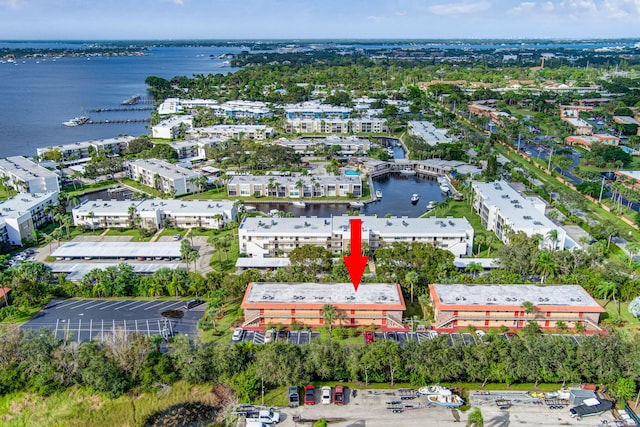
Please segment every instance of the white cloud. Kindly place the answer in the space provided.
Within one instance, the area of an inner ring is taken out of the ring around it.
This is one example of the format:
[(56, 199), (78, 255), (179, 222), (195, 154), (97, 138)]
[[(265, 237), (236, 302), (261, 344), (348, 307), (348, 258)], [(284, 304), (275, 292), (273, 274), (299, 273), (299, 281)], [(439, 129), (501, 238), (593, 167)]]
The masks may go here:
[(603, 10), (607, 13), (607, 15), (613, 18), (632, 18), (636, 19), (640, 18), (640, 0), (603, 0), (602, 6)]
[(17, 8), (18, 6), (19, 0), (0, 0), (0, 7)]
[(427, 9), (432, 13), (438, 15), (446, 15), (467, 14), (479, 12), (484, 11), (490, 8), (491, 4), (486, 1), (481, 2), (469, 2), (457, 3), (443, 4), (433, 5)]
[(171, 3), (172, 3), (179, 6), (183, 6), (184, 4), (184, 0), (166, 0), (169, 1)]
[(508, 13), (516, 15), (525, 14), (523, 13), (528, 13), (535, 8), (536, 4), (535, 2), (522, 2), (517, 6), (511, 9)]

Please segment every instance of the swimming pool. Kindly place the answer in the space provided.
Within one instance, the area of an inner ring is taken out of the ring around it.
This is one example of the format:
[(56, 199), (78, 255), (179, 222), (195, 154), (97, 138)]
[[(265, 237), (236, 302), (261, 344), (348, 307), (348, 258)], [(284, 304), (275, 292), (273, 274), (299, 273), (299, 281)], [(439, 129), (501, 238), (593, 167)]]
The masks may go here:
[(361, 173), (359, 171), (351, 169), (346, 169), (344, 173), (345, 176), (359, 176)]

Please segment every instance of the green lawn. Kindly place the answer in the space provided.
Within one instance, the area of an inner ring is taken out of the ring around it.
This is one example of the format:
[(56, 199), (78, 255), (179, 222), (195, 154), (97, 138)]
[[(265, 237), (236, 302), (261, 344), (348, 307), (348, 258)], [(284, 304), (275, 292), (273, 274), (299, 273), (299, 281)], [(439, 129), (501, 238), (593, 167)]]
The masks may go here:
[(121, 183), (133, 188), (137, 190), (157, 198), (164, 198), (164, 194), (154, 188), (141, 184), (134, 180), (128, 178), (124, 178), (120, 180)]
[(107, 231), (106, 236), (131, 236), (131, 242), (149, 242), (152, 236), (142, 238), (138, 229), (111, 228)]
[(200, 340), (204, 343), (221, 343), (225, 344), (230, 342), (232, 333), (235, 325), (239, 323), (239, 318), (238, 313), (240, 306), (239, 300), (234, 302), (229, 302), (225, 303), (226, 310), (224, 315), (222, 318), (215, 321), (215, 329), (201, 330), (199, 333)]
[(628, 330), (636, 332), (640, 331), (640, 319), (635, 318), (628, 310), (629, 304), (628, 302), (620, 302), (620, 313), (618, 316), (618, 307), (613, 300), (608, 301), (605, 306), (605, 300), (597, 300), (599, 304), (605, 308), (607, 312), (601, 316), (604, 318), (619, 318), (625, 323), (623, 327)]
[(495, 250), (504, 245), (493, 232), (487, 230), (482, 226), (480, 217), (472, 210), (470, 205), (465, 201), (460, 201), (448, 200), (448, 201), (438, 206), (433, 210), (423, 217), (434, 217), (443, 218), (449, 216), (456, 218), (466, 218), (473, 228), (476, 236), (481, 235), (485, 237), (485, 239), (490, 236), (493, 240), (491, 247), (491, 252), (483, 245), (484, 250), (477, 256), (484, 257), (490, 256)]

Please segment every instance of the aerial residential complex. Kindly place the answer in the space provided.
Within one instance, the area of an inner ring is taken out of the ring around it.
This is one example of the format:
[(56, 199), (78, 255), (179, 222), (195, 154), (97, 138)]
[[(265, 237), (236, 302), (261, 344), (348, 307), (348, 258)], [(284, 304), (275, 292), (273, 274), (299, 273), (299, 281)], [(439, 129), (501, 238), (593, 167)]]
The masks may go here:
[(127, 169), (128, 177), (145, 185), (156, 189), (164, 193), (179, 195), (195, 192), (199, 189), (199, 180), (203, 175), (185, 168), (157, 159), (140, 159), (142, 160), (131, 161), (127, 163)]
[(6, 184), (21, 193), (39, 193), (60, 192), (59, 181), (59, 176), (51, 170), (45, 168), (22, 156), (12, 156), (5, 159), (0, 159), (0, 177), (6, 177)]
[(600, 143), (613, 146), (618, 146), (620, 142), (620, 138), (613, 135), (607, 134), (595, 134), (591, 135), (579, 135), (569, 136), (565, 138), (565, 143), (568, 145), (579, 145), (588, 150), (590, 150), (591, 145), (595, 143)]
[(362, 283), (356, 293), (352, 283), (271, 283), (256, 282), (248, 284), (241, 306), (244, 311), (244, 328), (264, 329), (270, 325), (290, 326), (294, 324), (315, 327), (325, 325), (322, 307), (329, 303), (336, 309), (337, 317), (333, 325), (347, 327), (378, 327), (384, 330), (407, 330), (402, 322), (403, 314), (406, 308), (399, 284), (386, 284)]
[[(349, 216), (336, 216), (329, 218), (304, 217), (294, 218), (264, 218), (246, 217), (240, 225), (238, 233), (240, 253), (253, 257), (273, 257), (287, 254), (297, 247), (308, 245), (320, 246), (337, 255), (349, 250), (350, 244)], [(362, 240), (372, 251), (389, 243), (400, 242), (408, 243), (415, 242), (429, 243), (441, 249), (450, 251), (457, 257), (471, 255), (474, 233), (473, 228), (465, 218), (380, 218), (372, 216), (359, 216), (362, 220)]]
[[(573, 242), (566, 234), (563, 228), (558, 226), (545, 216), (546, 203), (537, 197), (529, 197), (521, 195), (504, 180), (489, 183), (474, 181), (472, 187), (474, 194), (474, 209), (481, 218), (482, 225), (488, 230), (495, 232), (498, 238), (504, 242), (508, 242), (510, 232), (516, 233), (521, 231), (531, 237), (537, 234), (542, 235), (541, 247), (553, 249), (563, 249)], [(552, 229), (557, 231), (557, 236), (555, 240), (550, 237)]]
[(169, 145), (175, 150), (178, 155), (178, 159), (185, 161), (195, 161), (206, 160), (206, 149), (214, 147), (227, 140), (227, 138), (219, 137), (210, 137), (208, 138), (195, 139), (171, 142)]
[(168, 98), (156, 109), (160, 115), (164, 115), (182, 113), (185, 108), (191, 109), (195, 108), (199, 108), (211, 110), (214, 115), (224, 117), (238, 117), (261, 118), (273, 116), (271, 110), (268, 108), (266, 103), (257, 101), (249, 101), (237, 100), (220, 103), (214, 100), (200, 99), (188, 99)]
[(156, 125), (152, 126), (152, 138), (171, 139), (178, 138), (182, 132), (191, 127), (193, 123), (193, 116), (189, 115), (180, 115), (176, 116), (172, 116), (162, 121)]
[(148, 199), (141, 201), (119, 201), (115, 200), (105, 201), (100, 200), (92, 201), (86, 201), (72, 209), (74, 225), (78, 226), (83, 225), (92, 229), (101, 228), (124, 228), (138, 226), (143, 228), (156, 230), (167, 227), (219, 229), (229, 222), (235, 220), (237, 213), (232, 201), (207, 201), (164, 199)]
[(228, 196), (246, 197), (259, 195), (268, 197), (291, 198), (335, 197), (362, 197), (362, 179), (358, 176), (331, 176), (327, 175), (319, 176), (302, 175), (294, 176), (271, 176), (237, 175), (231, 177), (227, 184)]
[[(526, 285), (522, 284), (508, 285), (433, 284), (429, 284), (429, 288), (435, 318), (434, 329), (438, 331), (456, 331), (470, 327), (482, 329), (506, 327), (510, 329), (518, 329), (524, 327), (530, 322), (536, 322), (541, 329), (557, 329), (562, 322), (568, 328), (574, 329), (580, 323), (586, 332), (599, 332), (599, 315), (606, 311), (579, 285)], [(527, 301), (535, 306), (533, 312), (528, 312), (523, 305)]]
[(88, 162), (91, 158), (92, 154), (99, 154), (118, 155), (125, 151), (128, 147), (129, 142), (135, 138), (131, 136), (118, 136), (120, 137), (96, 140), (83, 141), (75, 143), (56, 146), (41, 147), (37, 148), (37, 154), (41, 159), (54, 152), (58, 152), (61, 158), (56, 162), (66, 165), (82, 164)]
[(285, 115), (286, 119), (296, 119), (303, 118), (307, 119), (340, 118), (349, 118), (352, 112), (352, 109), (347, 107), (337, 106), (312, 101), (296, 104), (290, 104), (285, 106)]
[(46, 206), (58, 204), (58, 192), (48, 192), (46, 193), (21, 193), (0, 203), (0, 241), (6, 242), (12, 245), (22, 246), (24, 240), (29, 240), (33, 239), (33, 231), (50, 220), (45, 212)]
[(408, 133), (422, 138), (426, 143), (432, 146), (443, 143), (451, 143), (452, 139), (446, 135), (447, 131), (446, 129), (437, 129), (431, 122), (425, 121), (408, 121)]

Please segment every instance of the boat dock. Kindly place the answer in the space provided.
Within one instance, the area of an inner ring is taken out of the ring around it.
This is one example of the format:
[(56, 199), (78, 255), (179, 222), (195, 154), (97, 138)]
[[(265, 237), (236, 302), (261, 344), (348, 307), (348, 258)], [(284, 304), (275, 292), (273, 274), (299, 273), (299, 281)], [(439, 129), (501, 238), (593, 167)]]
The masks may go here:
[(106, 108), (98, 108), (90, 110), (92, 112), (98, 113), (103, 112), (115, 112), (136, 111), (147, 111), (154, 110), (154, 108), (150, 106), (148, 107), (128, 107)]
[(141, 119), (132, 119), (110, 120), (101, 120), (97, 121), (91, 120), (83, 124), (89, 125), (112, 124), (135, 123), (139, 123), (150, 122), (150, 118), (145, 118)]

